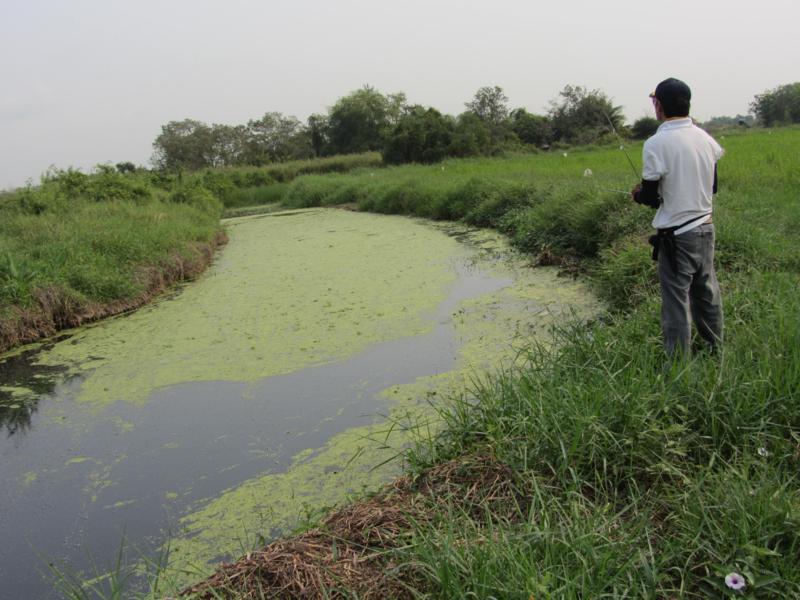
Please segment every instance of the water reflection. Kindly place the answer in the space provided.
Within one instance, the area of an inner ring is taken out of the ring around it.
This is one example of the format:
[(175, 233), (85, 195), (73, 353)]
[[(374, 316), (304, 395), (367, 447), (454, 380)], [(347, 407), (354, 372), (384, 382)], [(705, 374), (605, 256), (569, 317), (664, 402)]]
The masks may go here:
[(67, 370), (66, 366), (51, 366), (34, 364), (38, 354), (51, 348), (58, 342), (70, 337), (70, 334), (64, 334), (36, 347), (0, 359), (0, 429), (6, 432), (7, 437), (23, 435), (31, 429), (34, 415), (38, 409), (41, 399), (52, 395), (58, 383), (64, 381), (64, 375)]

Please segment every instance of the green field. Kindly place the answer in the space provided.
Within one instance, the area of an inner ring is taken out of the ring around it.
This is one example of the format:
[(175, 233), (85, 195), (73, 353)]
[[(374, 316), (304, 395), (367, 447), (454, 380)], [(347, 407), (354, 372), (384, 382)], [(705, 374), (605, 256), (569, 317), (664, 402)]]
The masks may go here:
[[(416, 527), (394, 562), (413, 566), (413, 588), (431, 598), (615, 598), (800, 597), (800, 285), (800, 131), (792, 128), (719, 135), (727, 154), (720, 163), (720, 191), (716, 198), (718, 266), (726, 314), (725, 346), (719, 356), (699, 354), (685, 364), (667, 364), (661, 347), (656, 275), (646, 242), (650, 212), (612, 189), (629, 189), (636, 179), (619, 147), (502, 159), (453, 161), (430, 167), (409, 166), (351, 175), (300, 178), (291, 185), (286, 200), (294, 206), (356, 203), (361, 209), (466, 221), (500, 228), (521, 248), (547, 263), (556, 263), (588, 277), (610, 308), (608, 315), (594, 323), (558, 332), (558, 350), (530, 347), (527, 367), (488, 375), (466, 396), (440, 408), (447, 427), (433, 442), (423, 440), (408, 456), (412, 473), (459, 457), (489, 454), (513, 470), (521, 499), (511, 515), (488, 502), (478, 514), (454, 493), (449, 502), (439, 502), (436, 517)], [(744, 575), (747, 587), (734, 596), (723, 580), (731, 571)], [(639, 146), (628, 150), (638, 164)]]

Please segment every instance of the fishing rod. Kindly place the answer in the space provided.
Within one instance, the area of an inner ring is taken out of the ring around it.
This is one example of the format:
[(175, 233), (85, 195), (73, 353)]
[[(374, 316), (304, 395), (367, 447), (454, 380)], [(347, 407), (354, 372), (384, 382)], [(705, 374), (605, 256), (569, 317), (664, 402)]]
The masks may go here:
[(624, 140), (617, 130), (613, 122), (610, 117), (605, 111), (601, 109), (601, 110), (609, 123), (612, 132), (616, 135), (620, 142), (620, 150), (622, 150), (627, 160), (633, 171), (636, 178), (639, 179), (640, 175), (629, 155), (625, 149)]

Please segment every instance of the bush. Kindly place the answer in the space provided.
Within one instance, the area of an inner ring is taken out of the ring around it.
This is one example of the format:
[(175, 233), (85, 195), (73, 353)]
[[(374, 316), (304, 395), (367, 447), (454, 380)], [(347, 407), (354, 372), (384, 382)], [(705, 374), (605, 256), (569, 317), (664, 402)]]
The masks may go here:
[(170, 202), (189, 205), (199, 209), (207, 214), (216, 216), (218, 218), (222, 213), (223, 206), (221, 201), (215, 195), (205, 188), (199, 185), (187, 184), (174, 191), (169, 197)]
[(438, 162), (447, 156), (452, 139), (454, 124), (452, 119), (446, 117), (434, 109), (425, 109), (421, 107), (413, 107), (410, 111), (404, 114), (388, 136), (384, 147), (383, 156), (385, 162), (391, 164), (398, 164), (411, 162), (424, 163)]
[(653, 135), (658, 128), (660, 124), (657, 119), (650, 117), (643, 117), (636, 120), (631, 128), (631, 132), (634, 138), (640, 140), (645, 139)]
[(751, 111), (755, 114), (758, 120), (763, 126), (784, 125), (795, 123), (800, 123), (800, 82), (780, 86), (756, 96), (750, 107)]

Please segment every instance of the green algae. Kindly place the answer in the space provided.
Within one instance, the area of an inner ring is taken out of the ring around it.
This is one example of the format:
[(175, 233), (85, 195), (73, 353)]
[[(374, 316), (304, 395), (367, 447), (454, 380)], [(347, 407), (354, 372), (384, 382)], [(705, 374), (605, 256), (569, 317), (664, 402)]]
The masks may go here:
[(458, 242), (415, 220), (332, 210), (303, 211), (283, 218), (241, 219), (228, 224), (230, 242), (214, 266), (197, 282), (183, 289), (180, 295), (125, 316), (76, 331), (72, 337), (38, 356), (39, 364), (69, 366), (86, 377), (77, 399), (103, 406), (115, 401), (145, 402), (154, 390), (178, 383), (213, 380), (252, 381), (352, 356), (373, 343), (425, 332), (432, 325), (423, 317), (443, 299), (454, 275), (447, 263), (462, 251)]
[(284, 472), (267, 474), (250, 480), (208, 501), (206, 505), (182, 519), (183, 533), (170, 541), (171, 567), (178, 571), (189, 568), (209, 570), (211, 560), (233, 556), (259, 542), (258, 533), (267, 537), (289, 532), (306, 518), (366, 491), (373, 491), (402, 470), (397, 458), (411, 440), (428, 439), (440, 424), (431, 404), (468, 390), (481, 373), (507, 365), (519, 358), (519, 350), (534, 339), (542, 343), (550, 343), (552, 326), (568, 318), (584, 318), (595, 313), (599, 307), (583, 283), (557, 275), (554, 269), (531, 269), (525, 259), (512, 251), (497, 233), (485, 231), (459, 232), (460, 237), (473, 246), (474, 267), (498, 277), (509, 277), (513, 282), (499, 291), (463, 301), (453, 315), (453, 326), (460, 345), (456, 369), (447, 373), (421, 378), (410, 384), (392, 386), (380, 394), (393, 402), (386, 421), (349, 429), (332, 437), (323, 448), (305, 450), (296, 455), (291, 466)]

